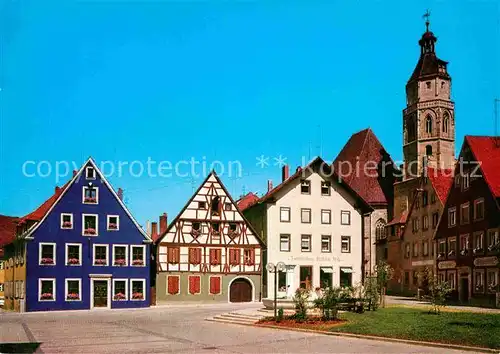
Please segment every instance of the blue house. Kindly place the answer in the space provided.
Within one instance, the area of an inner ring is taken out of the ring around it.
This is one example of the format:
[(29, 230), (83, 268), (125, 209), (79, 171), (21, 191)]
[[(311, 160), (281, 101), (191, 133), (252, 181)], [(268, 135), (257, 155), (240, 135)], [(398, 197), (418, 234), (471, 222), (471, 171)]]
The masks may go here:
[(103, 308), (127, 308), (148, 307), (150, 303), (150, 253), (151, 239), (132, 216), (123, 203), (121, 190), (116, 193), (91, 158), (90, 158), (64, 187), (57, 189), (54, 195), (35, 212), (40, 220), (25, 227), (19, 238), (25, 249), (26, 268), (25, 311), (69, 310)]

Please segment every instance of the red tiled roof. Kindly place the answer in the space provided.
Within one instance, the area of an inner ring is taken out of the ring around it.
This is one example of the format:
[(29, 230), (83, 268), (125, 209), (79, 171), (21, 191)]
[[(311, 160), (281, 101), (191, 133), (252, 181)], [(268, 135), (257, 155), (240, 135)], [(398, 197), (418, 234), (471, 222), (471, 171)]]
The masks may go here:
[(68, 181), (62, 188), (56, 187), (56, 190), (54, 194), (37, 208), (37, 209), (25, 216), (20, 219), (19, 224), (29, 220), (34, 221), (40, 221), (50, 209), (58, 198), (63, 192), (69, 183)]
[(446, 200), (449, 191), (452, 185), (453, 181), (453, 175), (454, 171), (451, 169), (440, 169), (429, 167), (427, 169), (427, 176), (431, 182), (436, 193), (441, 202), (444, 204)]
[(386, 226), (389, 226), (399, 224), (405, 224), (407, 220), (408, 213), (409, 212), (405, 210), (405, 211), (401, 212), (403, 213), (398, 217), (400, 218), (395, 218), (390, 221)]
[(244, 196), (237, 201), (236, 203), (240, 210), (241, 211), (243, 211), (248, 208), (254, 204), (258, 202), (259, 198), (255, 193), (249, 192)]
[[(381, 161), (392, 161), (384, 148), (371, 129), (369, 128), (352, 135), (334, 161), (333, 166), (335, 170), (351, 188), (355, 191), (369, 204), (388, 204), (389, 200), (388, 193), (384, 193), (384, 190), (380, 183), (377, 175), (377, 171), (373, 170), (374, 163), (378, 166)], [(364, 173), (364, 167), (369, 168), (368, 173)], [(388, 184), (392, 187), (392, 183)]]
[(16, 228), (18, 219), (17, 217), (6, 216), (4, 215), (0, 215), (0, 247), (10, 243), (15, 239), (16, 232)]
[(481, 169), (485, 180), (495, 198), (500, 198), (500, 136), (495, 137), (493, 136), (466, 136), (465, 140), (469, 146), (475, 158), (481, 165)]

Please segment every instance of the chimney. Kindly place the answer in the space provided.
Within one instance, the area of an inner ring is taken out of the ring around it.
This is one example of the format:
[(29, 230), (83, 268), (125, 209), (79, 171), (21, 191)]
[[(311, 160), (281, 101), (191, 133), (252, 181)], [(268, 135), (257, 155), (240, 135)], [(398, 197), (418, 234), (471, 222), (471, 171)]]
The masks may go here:
[(163, 215), (161, 215), (159, 219), (160, 223), (160, 231), (159, 229), (160, 234), (163, 234), (167, 229), (168, 224), (167, 221), (167, 213), (163, 213)]
[(296, 169), (296, 173), (300, 172), (301, 168), (301, 166), (298, 166)]
[(283, 182), (289, 178), (289, 167), (288, 165), (284, 165), (282, 168), (282, 182)]
[(268, 180), (268, 192), (269, 192), (273, 189), (273, 185), (272, 180)]
[(61, 188), (57, 186), (55, 186), (55, 192), (56, 194), (60, 192)]
[(157, 222), (152, 222), (151, 225), (151, 237), (155, 242), (158, 237), (158, 231), (157, 226), (158, 226)]
[(78, 171), (77, 170), (73, 170), (73, 177), (77, 175)]
[(118, 188), (117, 195), (120, 200), (123, 201), (123, 190), (122, 188)]

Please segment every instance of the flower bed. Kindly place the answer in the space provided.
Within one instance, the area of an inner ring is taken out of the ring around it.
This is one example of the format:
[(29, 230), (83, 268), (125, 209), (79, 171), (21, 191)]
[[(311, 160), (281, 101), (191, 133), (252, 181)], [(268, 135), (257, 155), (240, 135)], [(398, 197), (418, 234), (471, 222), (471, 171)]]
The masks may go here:
[(328, 330), (333, 327), (345, 324), (347, 320), (342, 320), (340, 319), (324, 321), (320, 317), (316, 316), (311, 316), (307, 317), (304, 321), (297, 321), (293, 316), (284, 317), (279, 323), (273, 319), (275, 318), (266, 318), (259, 321), (256, 325), (270, 325), (282, 327), (293, 328), (309, 329), (316, 330)]

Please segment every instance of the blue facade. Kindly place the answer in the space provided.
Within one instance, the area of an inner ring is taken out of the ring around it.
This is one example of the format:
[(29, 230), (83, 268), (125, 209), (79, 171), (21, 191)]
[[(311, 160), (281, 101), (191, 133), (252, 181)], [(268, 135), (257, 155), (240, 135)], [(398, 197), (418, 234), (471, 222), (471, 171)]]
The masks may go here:
[[(103, 181), (99, 171), (95, 168), (94, 178), (87, 178), (87, 166), (94, 167), (90, 160), (77, 177), (31, 235), (33, 239), (27, 242), (26, 263), (26, 311), (68, 310), (89, 309), (97, 307), (118, 308), (127, 308), (148, 307), (150, 303), (150, 241), (134, 222), (120, 203), (118, 198)], [(97, 203), (84, 203), (85, 192), (89, 187), (96, 199)], [(94, 228), (94, 221), (96, 233), (92, 235), (84, 234), (84, 230)], [(95, 265), (106, 256), (108, 262), (104, 265)], [(117, 293), (122, 293), (123, 300), (114, 300)], [(110, 224), (116, 224), (118, 230), (108, 230)], [(115, 265), (121, 258), (125, 265)], [(83, 228), (84, 214), (88, 214)], [(132, 299), (134, 291), (137, 299)], [(136, 265), (132, 265), (133, 258)], [(62, 214), (67, 214), (63, 219)]]

